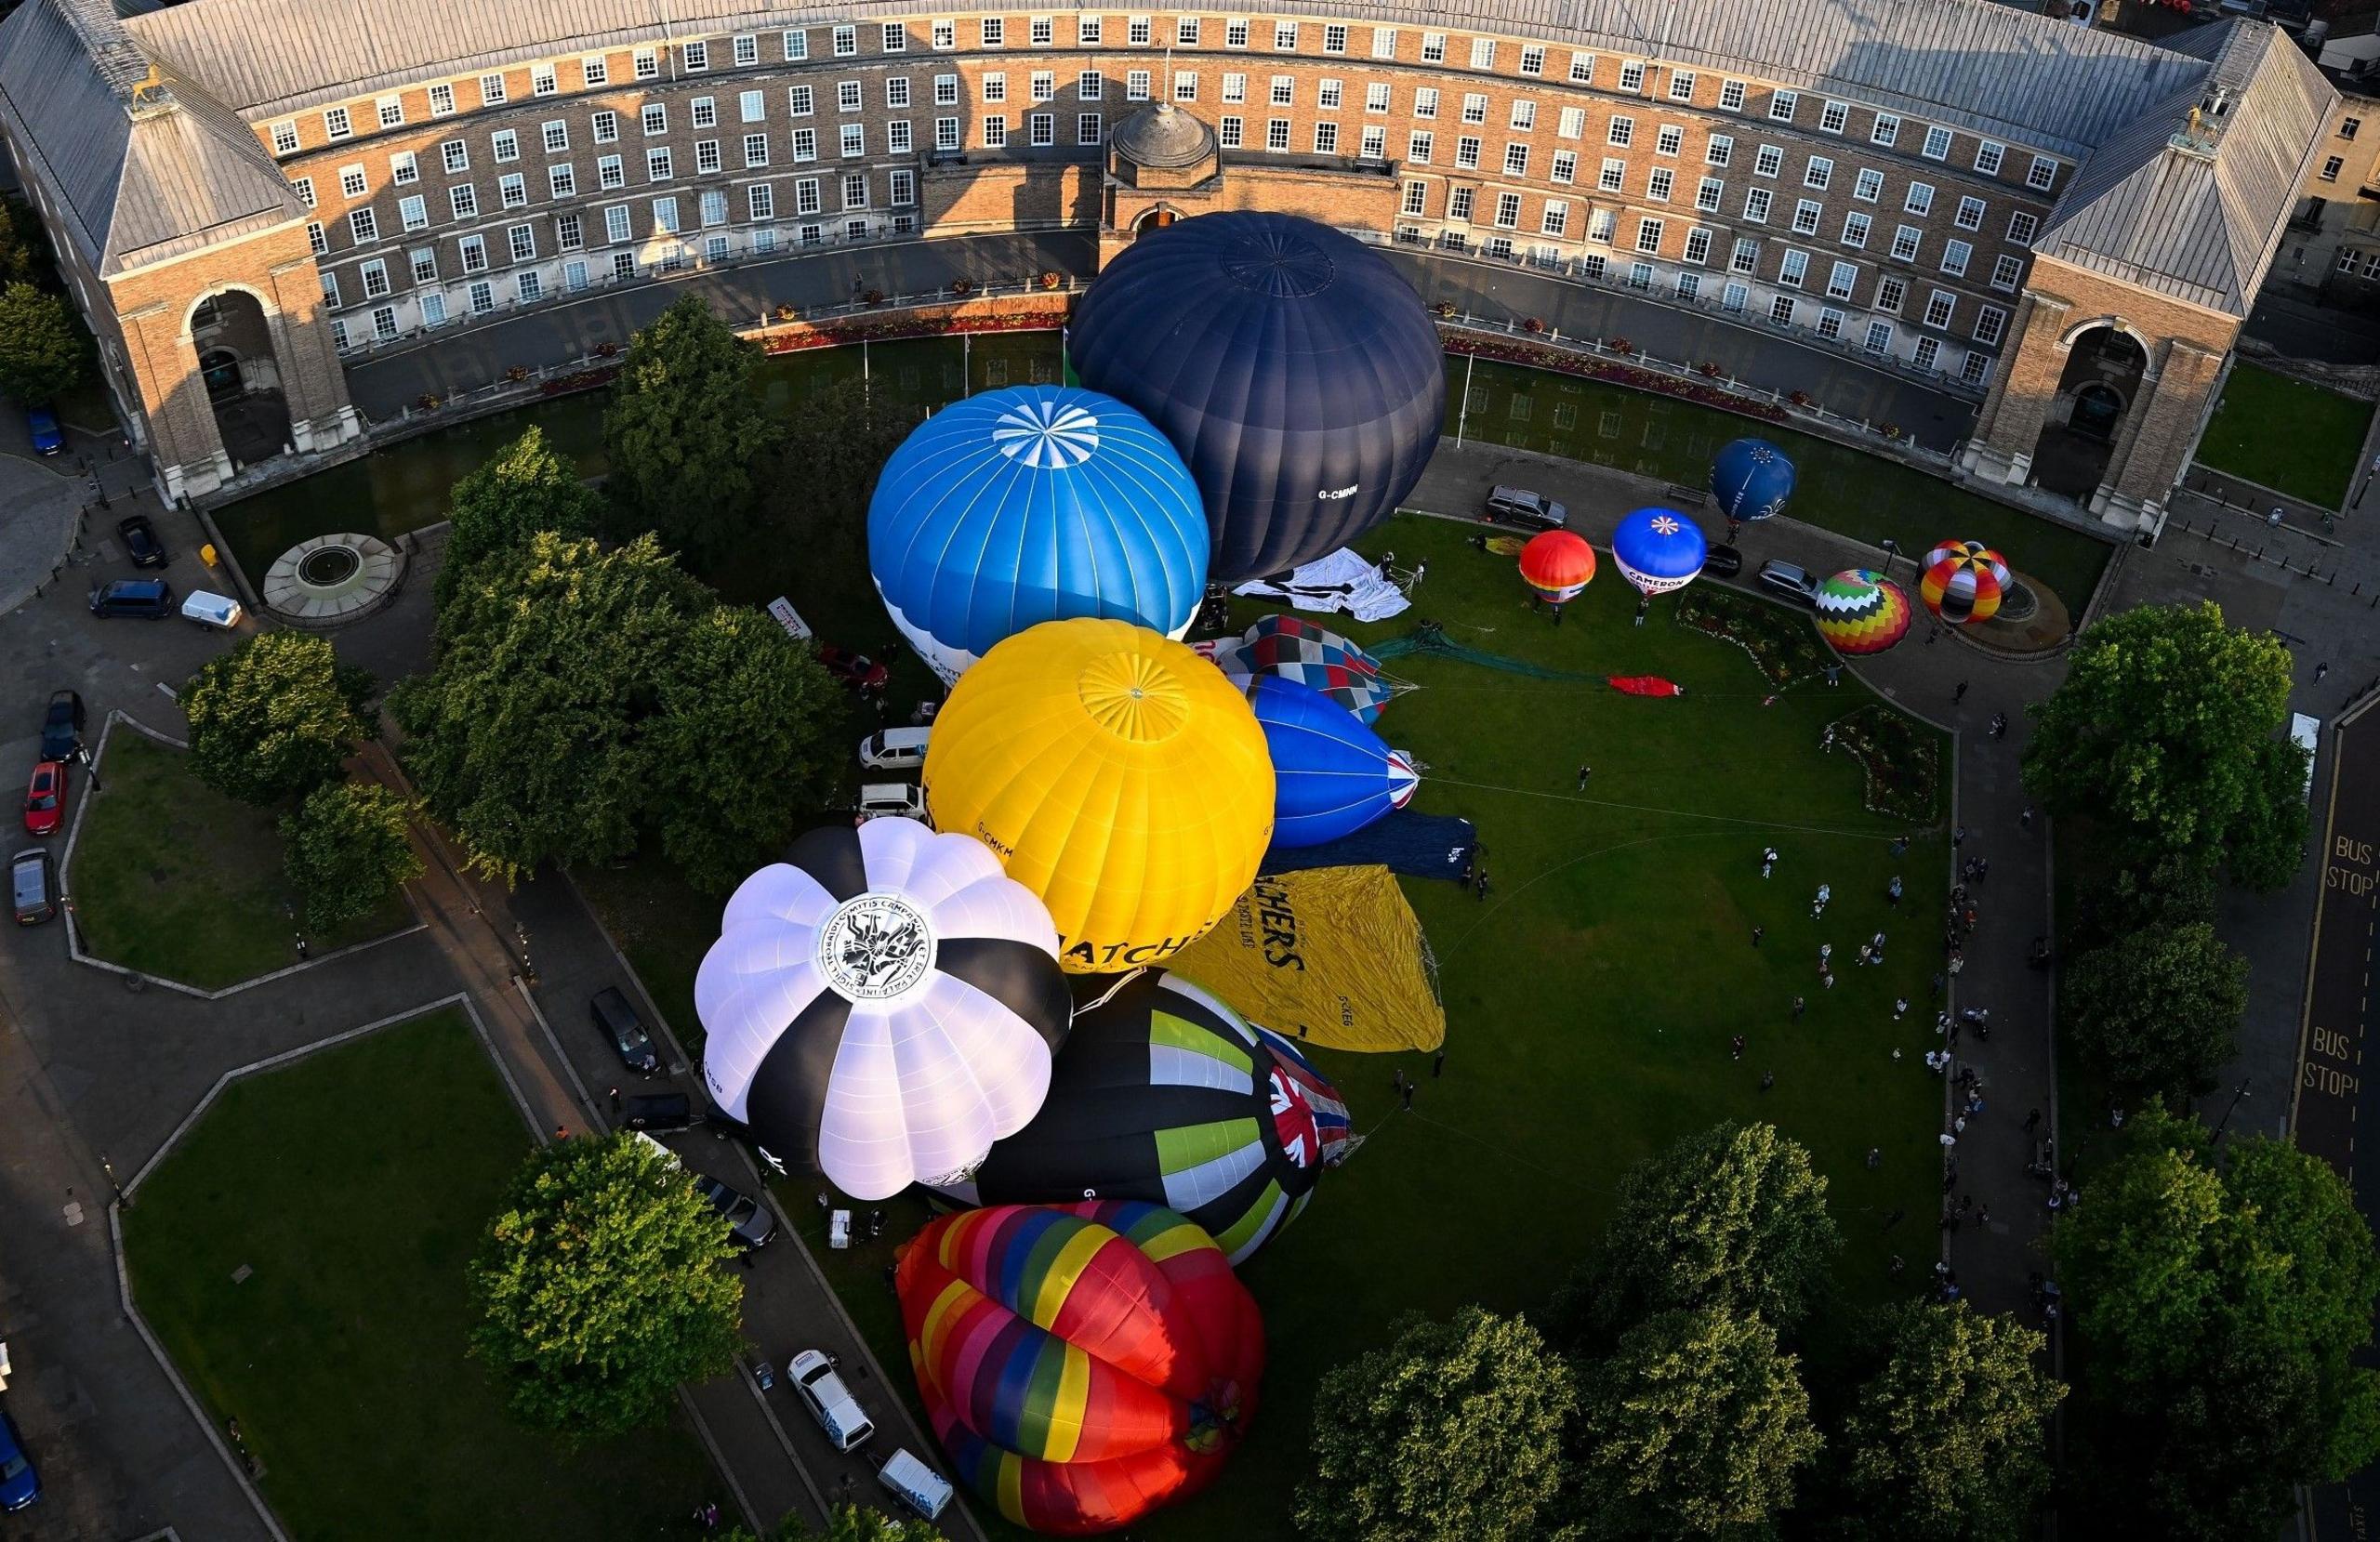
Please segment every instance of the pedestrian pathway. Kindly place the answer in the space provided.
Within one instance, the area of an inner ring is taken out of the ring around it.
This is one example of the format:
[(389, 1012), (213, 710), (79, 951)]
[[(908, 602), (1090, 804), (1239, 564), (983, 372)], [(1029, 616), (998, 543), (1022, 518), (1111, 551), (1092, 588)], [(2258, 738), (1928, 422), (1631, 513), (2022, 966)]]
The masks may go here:
[[(1984, 1107), (1945, 1150), (1946, 1207), (1971, 1194), (1975, 1203), (1957, 1230), (1942, 1232), (1942, 1261), (1954, 1272), (1963, 1297), (1987, 1311), (2029, 1311), (2029, 1274), (2043, 1268), (2046, 1185), (2027, 1174), (2035, 1136), (2055, 1136), (2056, 1122), (2049, 974), (2028, 962), (2033, 939), (2051, 935), (2050, 822), (2038, 815), (2028, 824), (2017, 764), (2029, 728), (2025, 707), (2048, 696), (2065, 674), (2062, 652), (2018, 663), (1988, 653), (1921, 619), (1924, 627), (1890, 652), (1846, 662), (1852, 672), (1909, 713), (1957, 734), (1950, 821), (1967, 832), (1953, 856), (1952, 884), (1964, 859), (1989, 858), (1989, 878), (1971, 889), (1978, 922), (1958, 974), (1946, 982), (1946, 1001), (1953, 1015), (1972, 1006), (1991, 1011), (1990, 1039), (1963, 1032), (1945, 1087), (1944, 1132), (1950, 1133), (1950, 1081), (1968, 1066), (1981, 1078)], [(1531, 486), (1567, 506), (1570, 528), (1606, 547), (1618, 521), (1635, 507), (1676, 499), (1668, 484), (1617, 470), (1489, 445), (1442, 445), (1408, 506), (1470, 516), (1482, 506), (1488, 487), (1507, 481)], [(1745, 588), (1762, 561), (1780, 559), (1821, 574), (1854, 566), (1888, 570), (1894, 560), (1879, 549), (1784, 516), (1746, 527), (1739, 541), (1746, 568), (1733, 583)], [(2009, 724), (2005, 738), (1990, 738), (1987, 725), (2001, 713)], [(1717, 528), (1717, 516), (1706, 508), (1699, 513), (1707, 528)], [(1896, 576), (1913, 590), (1915, 574), (1905, 568)], [(2037, 1109), (2041, 1119), (2029, 1135), (2026, 1118)], [(1922, 1062), (1911, 1061), (1910, 1074), (1927, 1074)]]

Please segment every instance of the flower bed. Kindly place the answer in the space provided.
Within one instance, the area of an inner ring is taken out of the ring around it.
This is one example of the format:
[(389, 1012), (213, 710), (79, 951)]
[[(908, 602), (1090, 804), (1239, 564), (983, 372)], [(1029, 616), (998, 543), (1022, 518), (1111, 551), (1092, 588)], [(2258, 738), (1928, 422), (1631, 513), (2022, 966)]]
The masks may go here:
[(1734, 643), (1744, 651), (1772, 685), (1785, 686), (1818, 674), (1833, 658), (1810, 626), (1798, 616), (1761, 601), (1708, 586), (1693, 586), (1682, 593), (1674, 613), (1676, 623)]
[(966, 334), (1057, 330), (1066, 323), (1066, 308), (1036, 303), (1027, 309), (974, 314), (940, 310), (879, 320), (848, 319), (797, 326), (783, 333), (766, 333), (761, 339), (767, 353), (777, 354), (864, 342), (882, 342)]
[(1878, 703), (1870, 703), (1842, 717), (1831, 725), (1837, 747), (1848, 752), (1861, 766), (1865, 778), (1864, 804), (1871, 812), (1913, 821), (1929, 821), (1937, 813), (1940, 773), (1938, 744), (1918, 730), (1907, 717)]
[(619, 373), (617, 365), (585, 369), (565, 376), (549, 378), (541, 383), (540, 394), (550, 397), (606, 386), (615, 380)]
[[(1469, 355), (1612, 384), (1637, 390), (1669, 396), (1772, 422), (1789, 422), (1790, 415), (1778, 403), (1659, 371), (1560, 349), (1478, 336), (1460, 328), (1441, 328), (1442, 344), (1448, 353)], [(1626, 339), (1614, 339), (1608, 346), (1627, 353), (1634, 350)]]

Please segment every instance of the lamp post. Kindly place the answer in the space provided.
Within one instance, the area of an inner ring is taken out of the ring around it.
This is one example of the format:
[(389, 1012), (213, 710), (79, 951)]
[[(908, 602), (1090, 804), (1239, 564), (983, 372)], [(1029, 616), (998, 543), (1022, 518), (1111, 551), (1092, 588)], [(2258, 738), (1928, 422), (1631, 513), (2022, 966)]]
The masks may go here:
[(2250, 1094), (2250, 1078), (2242, 1077), (2224, 1115), (2215, 1127), (2213, 1138), (2215, 1142), (2219, 1142), (2230, 1118), (2241, 1101)]
[(1884, 536), (1880, 542), (1881, 548), (1884, 553), (1884, 575), (1888, 580), (1891, 576), (1894, 559), (1899, 554), (1896, 539)]

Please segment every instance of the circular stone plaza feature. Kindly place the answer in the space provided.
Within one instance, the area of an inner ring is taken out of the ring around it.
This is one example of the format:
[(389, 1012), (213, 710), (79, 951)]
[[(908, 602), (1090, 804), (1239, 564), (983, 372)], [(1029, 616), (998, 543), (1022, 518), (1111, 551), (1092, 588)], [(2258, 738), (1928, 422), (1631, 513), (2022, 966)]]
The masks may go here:
[(394, 596), (406, 562), (400, 551), (377, 537), (355, 533), (314, 536), (284, 552), (270, 567), (261, 585), (261, 600), (279, 618), (306, 628), (328, 628), (353, 622), (379, 609)]

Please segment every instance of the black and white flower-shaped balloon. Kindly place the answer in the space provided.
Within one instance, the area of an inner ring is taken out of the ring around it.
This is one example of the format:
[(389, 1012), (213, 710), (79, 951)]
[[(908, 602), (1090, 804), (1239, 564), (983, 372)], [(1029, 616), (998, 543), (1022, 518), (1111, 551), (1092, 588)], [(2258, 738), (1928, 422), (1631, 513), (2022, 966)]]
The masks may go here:
[(857, 827), (815, 830), (795, 842), (785, 861), (751, 874), (726, 904), (721, 934), (698, 971), (694, 1001), (707, 1035), (703, 1070), (712, 1099), (781, 1157), (822, 1173), (841, 1191), (863, 1201), (889, 1197), (916, 1181), (946, 1182), (971, 1172), (996, 1140), (1023, 1127), (1039, 1108), (1050, 1086), (1051, 1054), (1065, 1034), (1071, 1008), (1052, 923), (1040, 900), (1004, 874), (998, 857), (971, 836), (934, 833), (909, 820), (879, 819)]

